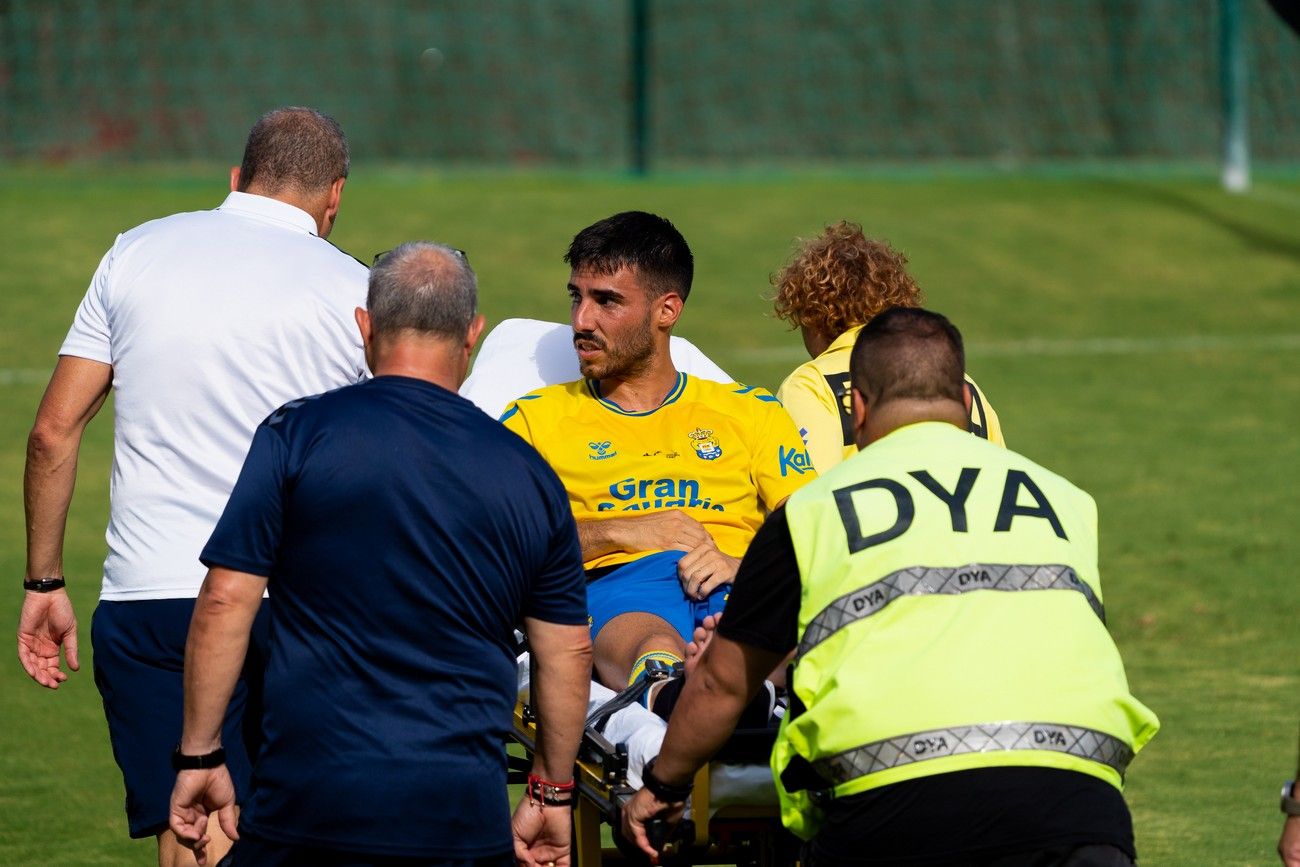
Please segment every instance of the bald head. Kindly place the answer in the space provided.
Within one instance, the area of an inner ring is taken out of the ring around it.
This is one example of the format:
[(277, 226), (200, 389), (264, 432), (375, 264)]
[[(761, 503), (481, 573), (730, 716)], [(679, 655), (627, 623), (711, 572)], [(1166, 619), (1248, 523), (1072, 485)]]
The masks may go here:
[(239, 173), (239, 191), (246, 192), (253, 188), (263, 195), (274, 196), (284, 193), (311, 196), (327, 191), (337, 180), (348, 177), (350, 158), (346, 138), (339, 124), (331, 117), (313, 109), (302, 107), (286, 107), (272, 110), (261, 116), (249, 133)]
[(855, 343), (851, 358), (852, 387), (858, 390), (871, 409), (898, 400), (964, 404), (964, 349), (961, 334), (945, 316), (920, 308), (893, 308), (877, 316), (864, 326)]
[(370, 272), (367, 306), (374, 339), (379, 340), (406, 332), (462, 343), (475, 317), (477, 297), (476, 277), (463, 253), (448, 246), (426, 241), (413, 241), (402, 244), (379, 259)]

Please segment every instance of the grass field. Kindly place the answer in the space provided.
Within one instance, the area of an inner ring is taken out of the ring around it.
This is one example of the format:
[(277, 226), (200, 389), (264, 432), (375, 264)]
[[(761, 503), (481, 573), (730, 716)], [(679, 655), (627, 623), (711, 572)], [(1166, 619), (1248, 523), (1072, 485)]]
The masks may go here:
[[(1125, 656), (1134, 692), (1161, 715), (1163, 731), (1131, 767), (1128, 790), (1146, 865), (1269, 864), (1281, 823), (1276, 792), (1295, 767), (1298, 706), (1296, 565), (1300, 555), (1300, 181), (1276, 178), (1245, 197), (1227, 197), (1208, 178), (1110, 175), (1090, 178), (917, 174), (895, 178), (845, 175), (679, 176), (644, 182), (596, 176), (453, 175), (363, 166), (353, 172), (334, 240), (364, 260), (409, 238), (434, 238), (465, 249), (480, 276), (482, 307), (491, 320), (520, 315), (563, 320), (568, 315), (561, 255), (575, 230), (618, 209), (642, 208), (670, 215), (696, 249), (698, 278), (680, 330), (740, 379), (772, 388), (801, 358), (800, 340), (769, 316), (767, 276), (785, 259), (793, 238), (848, 216), (907, 251), (932, 307), (950, 315), (967, 336), (971, 369), (1000, 415), (1009, 444), (1091, 490), (1101, 507), (1103, 578), (1110, 624)], [(223, 167), (0, 171), (0, 438), (0, 570), (12, 583), (0, 614), (6, 630), (16, 624), (23, 564), (21, 481), (26, 433), (61, 339), (97, 261), (119, 230), (172, 211), (213, 207), (225, 195)], [(31, 685), (12, 656), (0, 671), (0, 864), (147, 864), (153, 844), (126, 840), (119, 783), (86, 653), (82, 671), (55, 694)], [(86, 646), (104, 547), (112, 416), (106, 409), (88, 431), (68, 533), (66, 567)]]

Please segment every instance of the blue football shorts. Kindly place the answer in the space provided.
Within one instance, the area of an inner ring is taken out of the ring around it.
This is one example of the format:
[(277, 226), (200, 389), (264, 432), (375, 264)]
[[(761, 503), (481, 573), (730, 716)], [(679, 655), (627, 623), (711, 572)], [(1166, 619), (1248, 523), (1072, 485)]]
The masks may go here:
[(677, 564), (686, 553), (679, 551), (666, 551), (648, 555), (605, 574), (587, 585), (587, 593), (591, 632), (593, 640), (610, 620), (624, 613), (641, 612), (657, 615), (669, 623), (687, 643), (691, 641), (694, 630), (708, 615), (722, 612), (730, 590), (730, 584), (717, 587), (706, 599), (697, 601), (685, 595), (678, 577)]
[[(93, 675), (102, 697), (113, 753), (124, 779), (129, 833), (132, 838), (153, 837), (168, 828), (170, 799), (176, 775), (171, 766), (171, 753), (180, 739), (182, 729), (184, 652), (195, 599), (101, 601), (92, 618)], [(254, 622), (244, 674), (232, 696), (222, 731), (222, 742), (239, 803), (246, 802), (250, 792), (251, 758), (260, 739), (261, 705), (261, 680), (269, 621), (269, 602), (265, 599)]]

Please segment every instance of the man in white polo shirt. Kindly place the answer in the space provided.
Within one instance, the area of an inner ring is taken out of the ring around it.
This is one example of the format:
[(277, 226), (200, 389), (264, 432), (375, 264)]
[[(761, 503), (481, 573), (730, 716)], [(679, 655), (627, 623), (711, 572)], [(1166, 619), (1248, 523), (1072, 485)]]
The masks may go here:
[[(167, 827), (169, 798), (175, 775), (170, 754), (181, 733), (183, 655), (189, 619), (204, 573), (199, 556), (229, 496), (258, 423), (285, 402), (357, 382), (366, 376), (363, 349), (352, 311), (365, 303), (368, 269), (324, 240), (333, 226), (349, 166), (347, 141), (335, 120), (308, 108), (282, 108), (262, 116), (250, 132), (242, 163), (231, 171), (229, 195), (217, 210), (179, 214), (146, 223), (120, 236), (102, 260), (75, 317), (30, 434), (25, 480), (27, 563), (18, 635), (20, 661), (35, 682), (53, 689), (68, 677), (58, 664), (61, 645), (71, 671), (78, 669), (76, 620), (63, 584), (62, 539), (82, 432), (112, 389), (116, 390), (114, 461), (102, 591), (92, 624), (95, 680), (101, 691), (115, 757), (123, 772), (131, 837), (158, 836), (160, 865), (195, 864)], [(256, 682), (237, 687), (223, 737), (236, 787), (247, 790), (250, 764), (241, 730), (243, 709), (257, 700)], [(216, 859), (228, 844), (217, 840)]]

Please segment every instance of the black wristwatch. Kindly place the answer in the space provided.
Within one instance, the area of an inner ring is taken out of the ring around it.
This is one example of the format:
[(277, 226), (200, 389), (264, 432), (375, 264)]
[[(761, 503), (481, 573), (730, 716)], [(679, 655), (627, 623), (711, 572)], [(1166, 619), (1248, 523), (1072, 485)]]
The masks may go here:
[(224, 748), (220, 747), (210, 753), (202, 755), (189, 755), (182, 752), (179, 742), (171, 755), (171, 763), (174, 771), (206, 769), (215, 768), (225, 764), (226, 756)]
[(1289, 816), (1300, 816), (1300, 800), (1293, 797), (1296, 780), (1286, 781), (1282, 788), (1280, 805), (1282, 812)]
[(665, 783), (654, 776), (653, 769), (657, 760), (657, 756), (646, 763), (642, 772), (642, 780), (644, 787), (650, 791), (659, 801), (670, 804), (685, 802), (690, 796), (693, 790), (693, 781), (684, 785), (672, 785)]
[(23, 583), (24, 590), (39, 593), (48, 593), (65, 587), (66, 583), (64, 577), (46, 577), (38, 579), (25, 579)]

